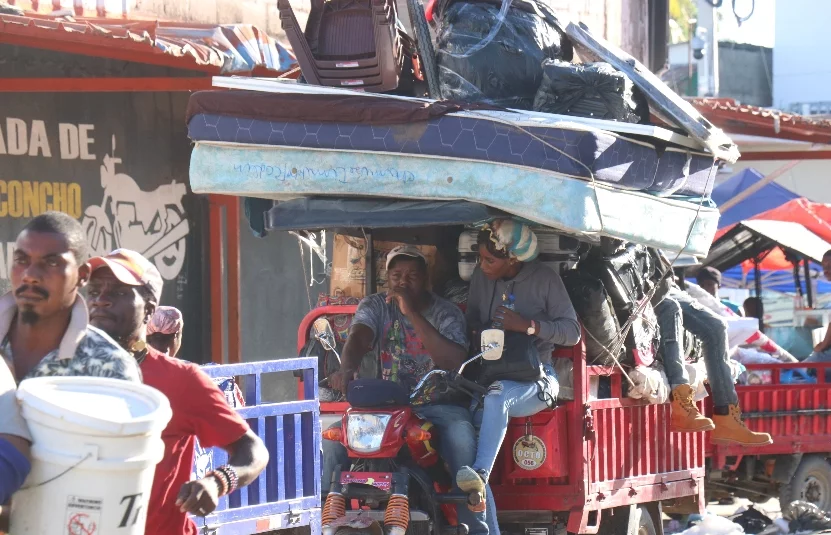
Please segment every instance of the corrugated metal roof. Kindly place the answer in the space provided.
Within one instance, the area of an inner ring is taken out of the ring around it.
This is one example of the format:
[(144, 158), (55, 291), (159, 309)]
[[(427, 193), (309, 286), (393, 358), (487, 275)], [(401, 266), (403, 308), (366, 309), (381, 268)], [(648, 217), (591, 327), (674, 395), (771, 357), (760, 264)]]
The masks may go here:
[(831, 143), (831, 120), (815, 118), (783, 112), (778, 110), (738, 104), (734, 99), (704, 98), (695, 98), (691, 100), (694, 106), (713, 123), (730, 133), (737, 134), (746, 134), (827, 144)]
[(67, 52), (156, 64), (221, 74), (249, 74), (261, 76), (277, 76), (294, 68), (297, 63), (292, 53), (260, 29), (248, 24), (218, 25), (136, 20), (56, 17), (28, 13), (24, 16), (0, 14), (0, 42)]

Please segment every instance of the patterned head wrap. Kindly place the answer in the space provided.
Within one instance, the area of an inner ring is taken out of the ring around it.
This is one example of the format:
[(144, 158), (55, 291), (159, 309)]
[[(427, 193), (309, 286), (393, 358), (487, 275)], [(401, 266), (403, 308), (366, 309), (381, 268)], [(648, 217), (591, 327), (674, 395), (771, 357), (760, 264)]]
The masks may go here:
[(505, 253), (510, 257), (516, 259), (521, 262), (528, 262), (534, 260), (539, 255), (538, 243), (536, 234), (525, 224), (509, 219), (498, 219), (485, 226), (484, 230), (490, 232), (490, 238), (496, 249)]
[(178, 333), (183, 327), (183, 318), (181, 313), (177, 308), (168, 306), (158, 306), (150, 320), (147, 330), (148, 335), (156, 333), (169, 335)]

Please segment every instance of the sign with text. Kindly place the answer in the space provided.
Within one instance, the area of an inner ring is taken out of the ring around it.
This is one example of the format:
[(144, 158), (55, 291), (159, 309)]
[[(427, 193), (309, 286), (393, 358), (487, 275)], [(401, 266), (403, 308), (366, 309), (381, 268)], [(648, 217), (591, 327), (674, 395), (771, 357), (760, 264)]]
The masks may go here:
[[(199, 204), (187, 190), (187, 174), (190, 150), (183, 119), (187, 99), (168, 93), (146, 94), (109, 93), (105, 94), (32, 94), (10, 93), (0, 103), (0, 292), (8, 291), (11, 263), (17, 235), (29, 219), (49, 210), (64, 211), (80, 221), (86, 235), (91, 255), (98, 256), (120, 247), (132, 249), (142, 254), (156, 265), (165, 281), (162, 302), (182, 309), (186, 322), (201, 322), (201, 288), (190, 283), (201, 279), (201, 247), (201, 237), (195, 235), (201, 215)], [(187, 339), (183, 351), (189, 354)], [(194, 336), (192, 349), (199, 343)]]

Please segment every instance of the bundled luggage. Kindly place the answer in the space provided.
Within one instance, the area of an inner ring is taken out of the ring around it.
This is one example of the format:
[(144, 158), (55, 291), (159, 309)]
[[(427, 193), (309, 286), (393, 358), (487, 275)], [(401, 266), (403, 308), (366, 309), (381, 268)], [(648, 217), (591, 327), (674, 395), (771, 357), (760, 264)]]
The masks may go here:
[(659, 331), (654, 310), (649, 302), (642, 302), (652, 289), (651, 279), (655, 266), (653, 258), (643, 245), (629, 244), (619, 249), (609, 248), (611, 240), (605, 240), (604, 247), (595, 247), (582, 266), (591, 274), (601, 280), (610, 297), (621, 326), (630, 321), (631, 325), (625, 340), (629, 358), (637, 365), (649, 366), (656, 356), (659, 337)]
[(441, 92), (444, 99), (530, 110), (543, 77), (542, 62), (547, 59), (572, 59), (573, 53), (571, 46), (559, 29), (556, 18), (547, 6), (535, 0), (506, 0), (506, 4), (497, 3), (457, 1), (440, 3), (438, 15), (440, 21), (436, 50)]
[(601, 280), (610, 296), (619, 317), (623, 319), (628, 318), (634, 310), (637, 304), (651, 289), (651, 282), (648, 278), (654, 270), (653, 258), (644, 246), (631, 243), (621, 249), (607, 254), (599, 248), (595, 248), (587, 259), (585, 266), (590, 273)]
[(543, 78), (534, 100), (533, 111), (633, 123), (647, 123), (649, 119), (648, 105), (644, 96), (634, 85), (628, 76), (604, 62), (581, 64), (574, 64), (555, 59), (546, 61), (542, 64)]
[(587, 334), (585, 340), (587, 364), (592, 365), (615, 366), (615, 360), (623, 361), (623, 352), (619, 349), (614, 355), (610, 352), (619, 334), (620, 328), (612, 303), (601, 281), (587, 272), (576, 269), (567, 272), (561, 277), (577, 314)]

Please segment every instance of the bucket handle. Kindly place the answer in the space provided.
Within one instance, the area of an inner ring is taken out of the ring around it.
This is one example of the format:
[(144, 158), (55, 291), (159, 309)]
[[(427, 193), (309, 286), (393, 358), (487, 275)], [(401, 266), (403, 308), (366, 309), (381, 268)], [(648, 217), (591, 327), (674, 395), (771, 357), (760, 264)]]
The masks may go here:
[[(23, 486), (20, 490), (26, 490), (40, 487), (52, 482), (62, 477), (74, 469), (87, 460), (93, 457), (98, 452), (89, 451), (89, 452), (59, 474), (42, 482)], [(44, 456), (52, 456), (65, 458), (77, 458), (77, 456), (67, 456), (54, 454), (50, 452)], [(33, 453), (36, 447), (32, 446), (32, 451)]]
[(82, 455), (69, 455), (59, 453), (33, 445), (31, 449), (31, 457), (55, 464), (72, 464), (62, 472), (42, 482), (23, 486), (22, 490), (41, 487), (62, 477), (88, 460), (94, 460), (97, 467), (110, 471), (134, 471), (147, 466), (150, 460), (155, 460), (155, 465), (163, 456), (163, 444), (160, 443), (154, 455), (126, 460), (110, 461), (97, 460), (98, 454), (98, 446), (86, 444), (86, 453)]

